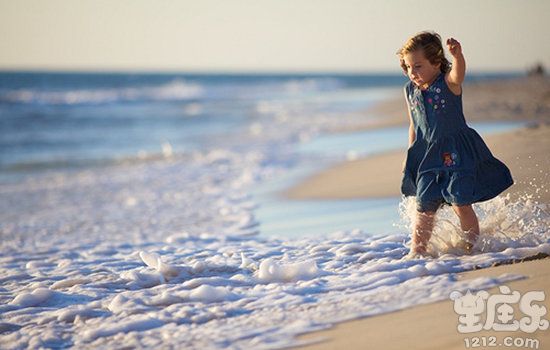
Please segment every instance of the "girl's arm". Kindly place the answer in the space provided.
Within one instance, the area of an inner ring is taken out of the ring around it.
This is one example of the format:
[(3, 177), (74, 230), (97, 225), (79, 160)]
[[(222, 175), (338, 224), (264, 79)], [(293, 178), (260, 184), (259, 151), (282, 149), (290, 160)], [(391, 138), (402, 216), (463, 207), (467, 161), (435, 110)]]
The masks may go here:
[[(410, 124), (409, 128), (409, 132), (408, 147), (410, 148), (416, 137), (414, 125), (411, 113), (410, 107), (408, 102), (406, 88), (405, 90), (405, 99), (407, 103), (407, 110), (409, 118)], [(406, 162), (407, 159), (406, 156), (402, 163), (402, 172), (406, 171), (405, 170)]]
[[(413, 142), (415, 141), (416, 137), (414, 126), (412, 121), (410, 122), (409, 131), (409, 136), (408, 147), (410, 148)], [(410, 113), (411, 115), (410, 109), (409, 111), (409, 118), (411, 118)]]
[(453, 59), (451, 71), (446, 74), (446, 80), (447, 84), (451, 90), (455, 95), (460, 95), (462, 91), (461, 85), (464, 80), (466, 67), (465, 60), (462, 52), (461, 45), (458, 41), (453, 38), (447, 39), (447, 47)]
[(410, 123), (409, 130), (409, 136), (408, 147), (410, 148), (416, 137), (414, 125), (412, 117), (411, 112), (410, 106), (408, 101), (406, 89), (405, 88), (404, 94), (405, 92), (405, 99), (407, 103), (407, 110)]

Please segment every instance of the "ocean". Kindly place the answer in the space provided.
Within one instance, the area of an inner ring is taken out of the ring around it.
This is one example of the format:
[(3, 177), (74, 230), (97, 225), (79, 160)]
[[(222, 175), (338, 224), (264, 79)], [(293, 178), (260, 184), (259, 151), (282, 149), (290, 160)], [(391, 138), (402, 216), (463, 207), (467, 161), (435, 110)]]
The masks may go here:
[[(385, 117), (367, 112), (370, 105), (400, 93), (406, 77), (398, 74), (168, 74), (4, 72), (0, 74), (0, 346), (11, 349), (42, 348), (128, 348), (273, 349), (299, 345), (296, 334), (326, 328), (337, 322), (389, 312), (449, 298), (449, 293), (482, 290), (523, 277), (507, 274), (491, 278), (457, 279), (459, 272), (543, 253), (550, 254), (549, 214), (546, 208), (528, 199), (513, 203), (503, 196), (476, 206), (482, 234), (471, 255), (464, 255), (457, 246), (463, 237), (455, 214), (441, 210), (430, 245), (438, 258), (407, 259), (414, 200), (397, 198), (360, 202), (287, 201), (276, 196), (277, 192), (304, 177), (331, 164), (356, 157), (406, 147), (406, 127), (333, 134), (335, 129), (352, 130)], [(478, 124), (480, 130), (495, 132), (521, 126), (513, 123)], [(514, 74), (478, 74), (468, 79), (500, 79)]]
[(261, 123), (292, 110), (303, 124), (312, 114), (350, 112), (367, 107), (384, 88), (400, 85), (405, 81), (399, 76), (369, 75), (363, 76), (245, 75), (154, 74), (1, 73), (0, 78), (0, 171), (6, 173), (26, 170), (81, 166), (139, 158), (160, 156), (169, 151), (176, 153), (225, 147), (228, 138), (238, 138), (257, 122)]
[[(404, 84), (406, 78), (398, 74), (270, 74), (170, 74), (1, 72), (0, 80), (0, 175), (6, 175), (75, 167), (84, 167), (116, 162), (160, 157), (167, 153), (180, 154), (192, 151), (236, 146), (230, 142), (246, 143), (251, 129), (256, 130), (264, 124), (282, 124), (282, 118), (289, 133), (323, 128), (324, 124), (348, 124), (359, 123), (370, 116), (356, 116), (373, 103)], [(492, 79), (515, 74), (479, 74), (471, 79)]]

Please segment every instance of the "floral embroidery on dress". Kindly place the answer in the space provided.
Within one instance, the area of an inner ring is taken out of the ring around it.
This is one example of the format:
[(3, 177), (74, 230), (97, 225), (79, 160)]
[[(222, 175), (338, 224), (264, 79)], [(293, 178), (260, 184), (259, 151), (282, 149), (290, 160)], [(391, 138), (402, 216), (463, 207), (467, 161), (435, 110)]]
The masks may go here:
[(457, 154), (453, 152), (454, 153), (448, 152), (444, 152), (442, 156), (443, 158), (443, 163), (444, 165), (449, 167), (450, 166), (456, 165), (457, 158), (458, 158)]
[(439, 113), (443, 112), (441, 111), (446, 108), (446, 103), (445, 99), (441, 98), (442, 89), (439, 87), (437, 87), (438, 81), (431, 86), (426, 89), (427, 90), (422, 91), (425, 95), (426, 107), (429, 107), (433, 111)]

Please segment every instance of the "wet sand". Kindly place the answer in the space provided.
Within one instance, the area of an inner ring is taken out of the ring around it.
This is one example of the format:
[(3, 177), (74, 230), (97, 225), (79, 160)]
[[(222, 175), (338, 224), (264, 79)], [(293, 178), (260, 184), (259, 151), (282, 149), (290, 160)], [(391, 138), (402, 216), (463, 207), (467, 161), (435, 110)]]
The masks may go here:
[[(299, 348), (304, 350), (353, 349), (431, 349), (438, 350), (443, 349), (454, 350), (467, 349), (464, 338), (469, 338), (470, 343), (474, 337), (482, 338), (497, 337), (497, 344), (504, 344), (506, 337), (523, 340), (532, 339), (539, 341), (539, 349), (545, 349), (550, 348), (550, 330), (538, 330), (533, 333), (527, 333), (519, 330), (508, 332), (490, 330), (464, 334), (457, 331), (459, 323), (458, 314), (454, 312), (453, 306), (454, 302), (449, 299), (435, 303), (417, 306), (413, 308), (362, 319), (341, 323), (330, 329), (303, 335), (298, 338), (303, 341), (318, 341), (317, 343)], [(471, 279), (481, 277), (495, 277), (508, 273), (526, 276), (522, 279), (504, 284), (514, 291), (520, 291), (521, 295), (529, 291), (545, 291), (545, 301), (537, 305), (548, 305), (550, 288), (550, 259), (537, 260), (471, 271), (458, 274), (459, 279)], [(514, 319), (518, 320), (525, 316), (517, 308), (514, 312)], [(487, 291), (492, 295), (501, 293), (496, 287)], [(497, 349), (507, 348), (504, 346), (496, 346)], [(543, 318), (548, 319), (548, 313)]]

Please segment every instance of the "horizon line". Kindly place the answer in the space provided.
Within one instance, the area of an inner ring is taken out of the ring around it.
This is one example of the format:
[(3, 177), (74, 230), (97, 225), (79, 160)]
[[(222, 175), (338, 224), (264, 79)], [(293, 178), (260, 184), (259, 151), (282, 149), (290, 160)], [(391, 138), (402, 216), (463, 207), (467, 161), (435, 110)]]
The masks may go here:
[[(36, 67), (32, 68), (16, 67), (0, 67), (0, 73), (69, 73), (92, 74), (164, 74), (219, 75), (316, 75), (323, 74), (346, 75), (402, 75), (402, 71), (398, 69), (394, 70), (370, 69), (361, 70), (349, 69), (328, 69), (324, 70), (316, 69), (312, 70), (300, 69), (260, 69), (256, 70), (220, 69), (157, 69), (135, 68), (108, 68), (104, 69), (84, 68), (52, 68)], [(470, 69), (466, 71), (473, 74), (528, 74), (529, 68), (528, 67), (521, 69)]]

